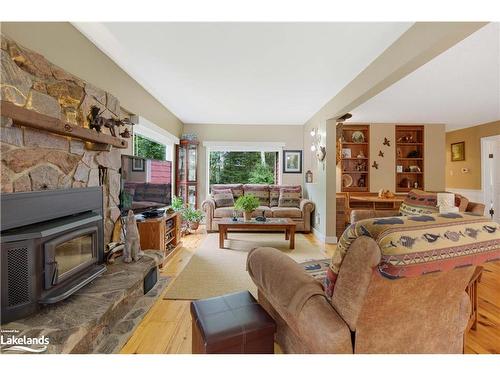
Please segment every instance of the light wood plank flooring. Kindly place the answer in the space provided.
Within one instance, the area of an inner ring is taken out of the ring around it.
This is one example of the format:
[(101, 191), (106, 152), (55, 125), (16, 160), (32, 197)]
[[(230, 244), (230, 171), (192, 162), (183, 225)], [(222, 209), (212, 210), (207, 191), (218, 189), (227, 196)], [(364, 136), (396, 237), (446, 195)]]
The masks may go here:
[[(122, 354), (191, 354), (191, 328), (190, 301), (166, 300), (159, 298), (121, 351)], [(500, 353), (500, 262), (486, 265), (479, 288), (479, 322), (477, 331), (470, 331), (466, 338), (466, 353)], [(197, 232), (183, 238), (184, 246), (178, 254), (169, 261), (167, 265), (163, 268), (162, 273), (174, 278), (182, 271), (206, 235), (201, 226)], [(325, 257), (329, 257), (332, 253), (335, 246), (322, 244), (310, 233), (306, 238), (325, 252)], [(276, 346), (275, 350), (278, 354), (281, 350)]]

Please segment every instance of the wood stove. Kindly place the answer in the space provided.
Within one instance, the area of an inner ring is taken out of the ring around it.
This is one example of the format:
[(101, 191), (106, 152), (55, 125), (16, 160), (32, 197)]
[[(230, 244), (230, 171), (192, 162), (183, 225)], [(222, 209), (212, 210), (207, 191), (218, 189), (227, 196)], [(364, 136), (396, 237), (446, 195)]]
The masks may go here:
[(68, 297), (103, 273), (107, 269), (103, 264), (103, 208), (101, 187), (6, 194), (1, 194), (1, 322), (4, 323), (24, 317), (36, 311), (44, 304), (54, 304)]

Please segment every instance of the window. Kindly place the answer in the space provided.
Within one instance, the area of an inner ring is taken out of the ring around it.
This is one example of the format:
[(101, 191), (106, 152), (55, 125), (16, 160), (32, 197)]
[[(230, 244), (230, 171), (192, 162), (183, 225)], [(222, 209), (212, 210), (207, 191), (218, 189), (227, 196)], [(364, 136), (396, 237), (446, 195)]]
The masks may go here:
[(134, 134), (134, 156), (144, 157), (144, 158), (160, 160), (166, 160), (166, 145), (155, 142), (148, 139), (138, 134)]
[(215, 184), (247, 183), (266, 184), (270, 184), (277, 183), (279, 167), (279, 153), (275, 151), (209, 151), (209, 177), (210, 185)]

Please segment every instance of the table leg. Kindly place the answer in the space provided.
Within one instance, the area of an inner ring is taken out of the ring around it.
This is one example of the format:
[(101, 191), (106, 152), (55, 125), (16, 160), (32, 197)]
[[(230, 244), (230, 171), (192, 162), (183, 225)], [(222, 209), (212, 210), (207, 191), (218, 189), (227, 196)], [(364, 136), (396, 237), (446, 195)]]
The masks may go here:
[(285, 227), (285, 240), (289, 240), (289, 231), (288, 227)]
[(224, 240), (227, 235), (226, 232), (226, 228), (223, 226), (219, 225), (219, 248), (223, 249), (224, 247)]
[(291, 226), (289, 230), (290, 242), (290, 249), (292, 249), (292, 251), (295, 247), (295, 232), (296, 228), (294, 224), (293, 226)]

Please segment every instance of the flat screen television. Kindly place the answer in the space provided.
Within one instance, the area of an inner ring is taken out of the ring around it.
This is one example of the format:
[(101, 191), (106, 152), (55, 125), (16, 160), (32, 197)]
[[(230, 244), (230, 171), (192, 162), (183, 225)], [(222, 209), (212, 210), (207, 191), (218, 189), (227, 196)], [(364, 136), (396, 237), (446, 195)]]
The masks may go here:
[(126, 214), (130, 209), (137, 213), (143, 213), (149, 211), (153, 211), (171, 205), (172, 195), (172, 161), (155, 160), (132, 156), (122, 155), (121, 176), (120, 207), (122, 214)]

